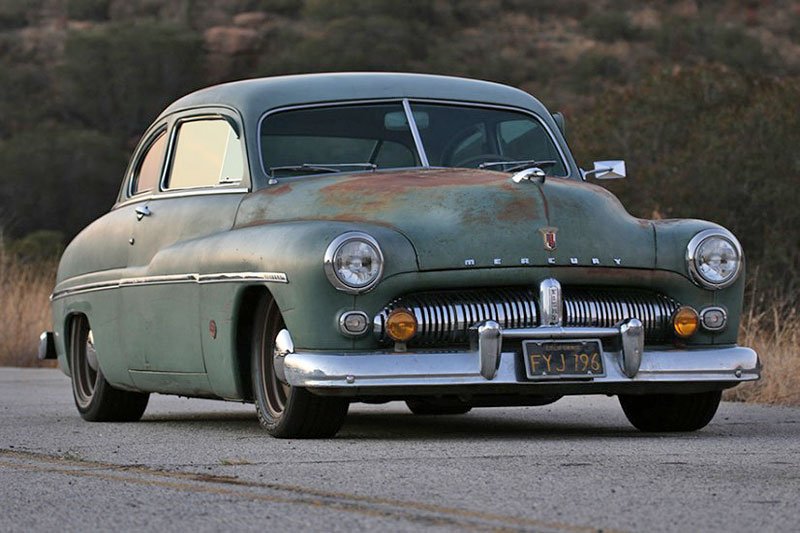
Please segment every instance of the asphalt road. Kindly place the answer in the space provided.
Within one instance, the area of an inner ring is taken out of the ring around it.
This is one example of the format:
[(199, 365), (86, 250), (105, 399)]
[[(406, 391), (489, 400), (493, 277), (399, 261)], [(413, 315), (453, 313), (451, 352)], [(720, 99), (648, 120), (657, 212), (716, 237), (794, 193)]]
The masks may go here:
[(199, 531), (293, 529), (323, 531), (381, 530), (401, 531), (438, 530), (613, 531), (800, 531), (800, 409), (724, 403), (711, 426), (693, 435), (644, 436), (629, 427), (614, 397), (568, 398), (546, 407), (480, 409), (462, 416), (420, 417), (411, 415), (402, 403), (354, 407), (337, 439), (322, 441), (275, 440), (260, 431), (252, 406), (154, 395), (141, 423), (105, 424), (82, 422), (74, 408), (68, 379), (56, 370), (0, 369), (0, 531), (185, 530)]

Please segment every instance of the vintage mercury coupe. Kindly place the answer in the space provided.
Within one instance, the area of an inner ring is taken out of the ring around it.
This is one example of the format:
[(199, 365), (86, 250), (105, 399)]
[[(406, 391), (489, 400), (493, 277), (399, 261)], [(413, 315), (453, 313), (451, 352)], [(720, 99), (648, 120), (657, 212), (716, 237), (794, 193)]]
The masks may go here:
[(742, 305), (744, 257), (737, 239), (722, 227), (700, 220), (643, 220), (630, 216), (611, 193), (585, 180), (624, 177), (623, 161), (598, 162), (589, 172), (578, 169), (565, 140), (563, 119), (525, 92), (499, 84), (441, 76), (381, 73), (341, 73), (256, 79), (214, 86), (178, 99), (155, 120), (136, 148), (114, 208), (79, 234), (64, 252), (52, 298), (54, 330), (41, 335), (40, 358), (55, 358), (70, 377), (79, 414), (91, 421), (138, 420), (152, 392), (252, 402), (265, 429), (276, 437), (332, 437), (343, 424), (349, 403), (403, 400), (415, 414), (460, 414), (479, 406), (546, 405), (564, 395), (616, 394), (629, 421), (643, 431), (691, 431), (704, 427), (716, 413), (722, 389), (760, 377), (757, 353), (736, 343)]

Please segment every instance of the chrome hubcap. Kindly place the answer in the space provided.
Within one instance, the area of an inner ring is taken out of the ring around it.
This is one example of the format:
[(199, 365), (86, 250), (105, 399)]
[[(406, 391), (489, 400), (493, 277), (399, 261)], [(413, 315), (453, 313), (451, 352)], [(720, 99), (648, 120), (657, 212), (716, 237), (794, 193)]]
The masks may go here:
[(273, 323), (273, 325), (266, 327), (262, 341), (262, 382), (264, 385), (264, 396), (266, 400), (266, 406), (270, 414), (274, 418), (279, 418), (285, 409), (288, 396), (290, 392), (290, 386), (284, 383), (279, 379), (275, 367), (275, 359), (278, 354), (281, 354), (281, 346), (276, 342), (276, 338), (283, 327), (283, 323)]
[(82, 408), (87, 408), (91, 402), (97, 385), (99, 368), (93, 335), (84, 318), (76, 329), (76, 337), (72, 349), (72, 362), (71, 366), (76, 403)]

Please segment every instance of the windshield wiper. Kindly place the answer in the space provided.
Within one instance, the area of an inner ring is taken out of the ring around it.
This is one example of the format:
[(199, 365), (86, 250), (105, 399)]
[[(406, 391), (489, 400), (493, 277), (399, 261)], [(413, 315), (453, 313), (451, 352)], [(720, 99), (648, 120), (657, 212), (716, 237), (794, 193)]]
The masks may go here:
[(502, 169), (507, 172), (512, 172), (521, 169), (533, 167), (544, 167), (556, 165), (558, 161), (552, 160), (545, 160), (541, 161), (533, 160), (522, 160), (518, 161), (498, 161), (481, 163), (478, 167), (480, 169), (490, 168), (495, 166), (514, 165), (509, 168)]
[(270, 175), (277, 171), (303, 171), (320, 172), (337, 173), (342, 171), (347, 168), (362, 168), (375, 171), (378, 167), (373, 163), (362, 163), (304, 163), (300, 165), (290, 165), (271, 167), (269, 169)]

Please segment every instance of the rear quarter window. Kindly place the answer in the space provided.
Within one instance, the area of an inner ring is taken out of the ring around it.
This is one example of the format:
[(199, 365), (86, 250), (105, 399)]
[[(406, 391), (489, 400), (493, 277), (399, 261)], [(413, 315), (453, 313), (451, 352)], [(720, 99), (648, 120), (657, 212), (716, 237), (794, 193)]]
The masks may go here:
[(167, 137), (165, 130), (158, 134), (146, 149), (143, 156), (140, 159), (135, 169), (130, 189), (131, 195), (135, 195), (150, 191), (157, 189), (165, 154)]

